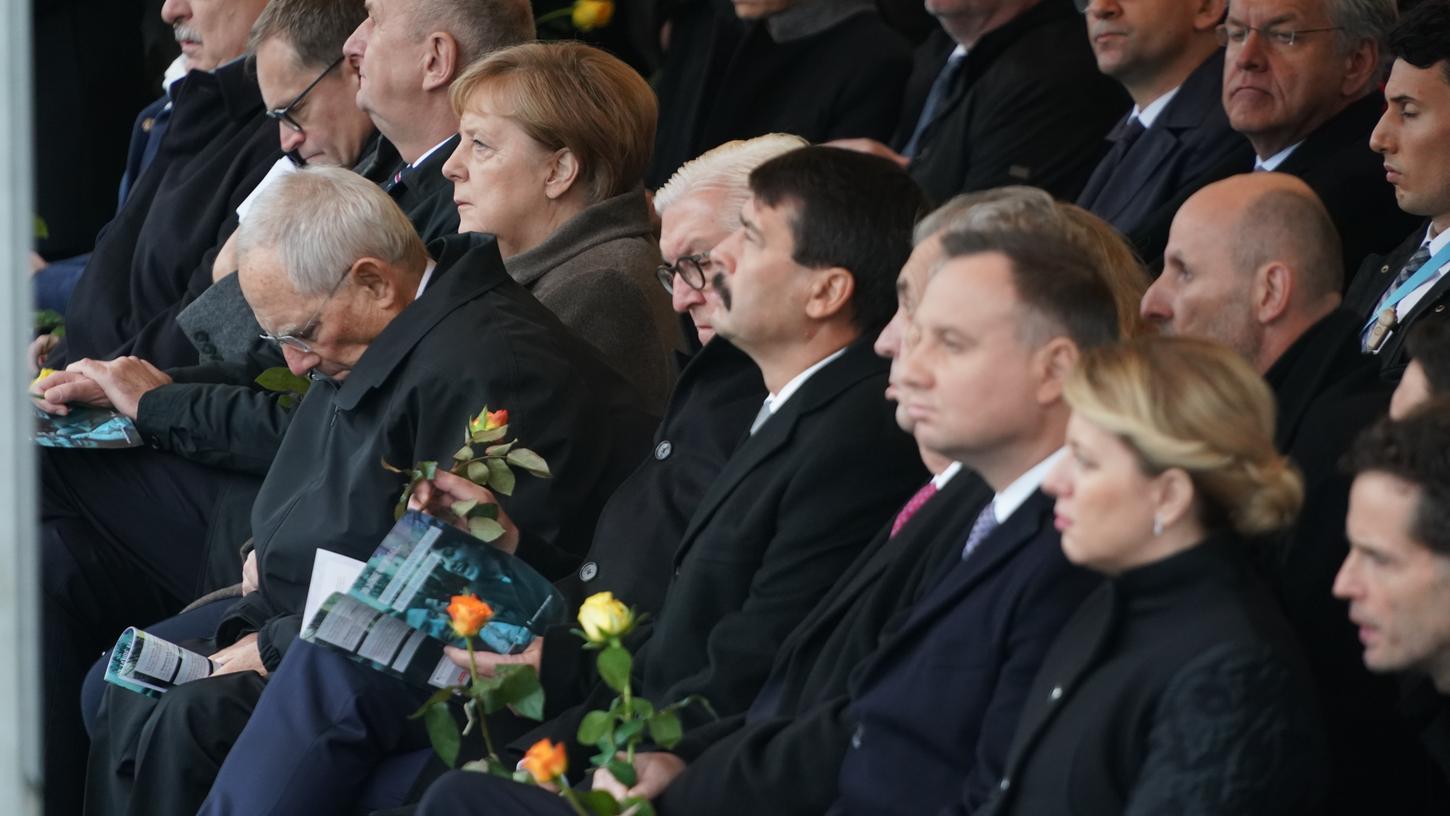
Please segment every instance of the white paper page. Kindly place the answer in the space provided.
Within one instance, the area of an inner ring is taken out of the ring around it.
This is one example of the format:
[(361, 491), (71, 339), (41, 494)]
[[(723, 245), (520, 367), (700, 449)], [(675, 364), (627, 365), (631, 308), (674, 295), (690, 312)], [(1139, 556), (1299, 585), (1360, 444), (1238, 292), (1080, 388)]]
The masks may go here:
[(303, 615), (304, 627), (313, 617), (324, 601), (334, 592), (346, 592), (356, 580), (365, 567), (365, 562), (319, 548), (316, 553)]
[(297, 171), (298, 167), (292, 160), (284, 156), (276, 162), (270, 170), (241, 204), (236, 209), (239, 221), (244, 221), (254, 201), (260, 193), (276, 180)]

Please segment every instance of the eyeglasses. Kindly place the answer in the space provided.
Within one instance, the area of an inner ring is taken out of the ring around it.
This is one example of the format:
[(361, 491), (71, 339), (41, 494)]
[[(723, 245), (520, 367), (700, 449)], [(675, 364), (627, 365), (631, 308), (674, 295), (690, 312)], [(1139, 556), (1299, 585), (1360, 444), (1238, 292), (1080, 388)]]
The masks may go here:
[(344, 57), (340, 55), (286, 106), (265, 112), (266, 117), (272, 120), (281, 122), (296, 133), (304, 133), (304, 128), (290, 114), (328, 74), (341, 63)]
[(708, 252), (680, 257), (674, 264), (662, 264), (657, 268), (656, 277), (667, 292), (673, 292), (673, 278), (677, 273), (690, 289), (698, 291), (705, 289), (707, 278), (707, 272), (712, 263)]
[(313, 350), (309, 342), (319, 323), (322, 312), (350, 275), (346, 271), (332, 288), (308, 320), (303, 324), (302, 328), (293, 333), (279, 335), (275, 335), (265, 332), (259, 335), (260, 339), (273, 343), (280, 347), (284, 346), (291, 347), (305, 354), (312, 354)]
[(1341, 26), (1304, 29), (1281, 29), (1273, 27), (1258, 28), (1237, 23), (1229, 22), (1216, 26), (1216, 32), (1219, 44), (1224, 47), (1229, 44), (1240, 45), (1246, 41), (1250, 32), (1256, 32), (1270, 47), (1289, 48), (1295, 46), (1300, 35), (1343, 30)]

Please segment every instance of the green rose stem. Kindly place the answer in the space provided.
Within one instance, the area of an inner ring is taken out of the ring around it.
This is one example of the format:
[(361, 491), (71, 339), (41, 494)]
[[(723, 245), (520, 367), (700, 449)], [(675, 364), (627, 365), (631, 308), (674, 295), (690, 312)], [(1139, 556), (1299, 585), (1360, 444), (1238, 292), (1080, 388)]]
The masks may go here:
[[(502, 764), (493, 745), (486, 721), (487, 713), (477, 714), (477, 719), (488, 755), (488, 760), (491, 765), (501, 767)], [(469, 668), (471, 679), (471, 688), (477, 688), (480, 682), (474, 657), (474, 649), (472, 643), (472, 637), (465, 638), (465, 643), (469, 657)], [(478, 703), (477, 698), (473, 698), (472, 702), (476, 709)]]
[(568, 802), (575, 813), (579, 816), (591, 816), (579, 801), (569, 785), (566, 777), (562, 774), (555, 779), (560, 787), (561, 796)]

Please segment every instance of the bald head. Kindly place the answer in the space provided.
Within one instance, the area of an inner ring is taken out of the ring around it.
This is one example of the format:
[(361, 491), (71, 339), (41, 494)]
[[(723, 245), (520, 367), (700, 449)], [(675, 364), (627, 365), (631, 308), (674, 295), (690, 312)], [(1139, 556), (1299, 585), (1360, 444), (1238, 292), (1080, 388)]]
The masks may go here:
[(1164, 272), (1143, 297), (1142, 316), (1158, 324), (1164, 333), (1213, 339), (1232, 347), (1264, 371), (1307, 329), (1338, 306), (1344, 276), (1338, 233), (1316, 194), (1300, 178), (1278, 173), (1256, 173), (1231, 177), (1203, 188), (1184, 203), (1175, 217), (1165, 253)]

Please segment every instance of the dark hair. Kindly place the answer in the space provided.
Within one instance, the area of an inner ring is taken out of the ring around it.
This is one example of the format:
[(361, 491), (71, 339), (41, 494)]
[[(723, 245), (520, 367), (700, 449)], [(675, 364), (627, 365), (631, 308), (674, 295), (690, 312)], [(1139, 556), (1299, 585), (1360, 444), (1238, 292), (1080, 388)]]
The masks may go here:
[(1440, 62), (1442, 75), (1446, 82), (1450, 82), (1450, 4), (1442, 0), (1423, 0), (1406, 13), (1391, 31), (1389, 37), (1389, 49), (1392, 55), (1419, 69), (1428, 69)]
[(945, 233), (941, 240), (946, 259), (999, 252), (1008, 259), (1016, 295), (1029, 315), (1038, 319), (1022, 321), (1025, 328), (1032, 332), (1027, 338), (1038, 345), (1054, 336), (1067, 336), (1082, 350), (1115, 343), (1120, 339), (1120, 324), (1113, 294), (1101, 275), (1062, 238), (1046, 233), (1032, 233), (1014, 230), (988, 232), (968, 230)]
[(1427, 403), (1399, 421), (1384, 419), (1372, 426), (1357, 439), (1346, 458), (1346, 464), (1353, 473), (1380, 472), (1399, 478), (1420, 488), (1421, 492), (1410, 526), (1409, 534), (1437, 554), (1450, 556), (1450, 400), (1440, 399)]
[(251, 29), (248, 47), (253, 53), (263, 43), (274, 38), (281, 38), (296, 52), (300, 65), (319, 69), (331, 64), (341, 56), (343, 45), (367, 16), (363, 0), (271, 0), (262, 11)]
[(1440, 394), (1450, 390), (1450, 324), (1440, 320), (1417, 320), (1409, 330), (1405, 339), (1405, 345), (1411, 359), (1420, 364), (1429, 383), (1432, 394)]
[(854, 323), (865, 333), (884, 327), (896, 311), (896, 278), (911, 252), (913, 225), (927, 210), (927, 198), (905, 170), (887, 159), (831, 147), (813, 146), (793, 150), (759, 165), (749, 176), (749, 186), (756, 200), (773, 209), (788, 201), (795, 209), (790, 221), (794, 246), (792, 260), (809, 268), (843, 267), (853, 275), (855, 287), (852, 303)]

